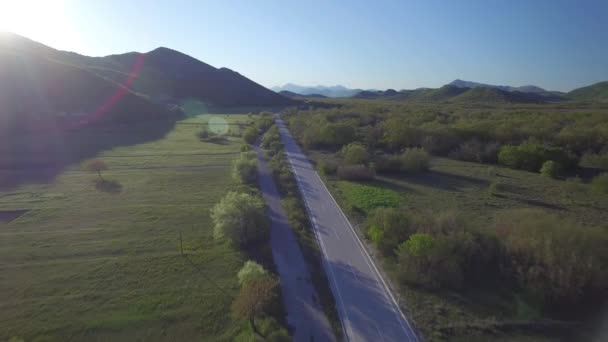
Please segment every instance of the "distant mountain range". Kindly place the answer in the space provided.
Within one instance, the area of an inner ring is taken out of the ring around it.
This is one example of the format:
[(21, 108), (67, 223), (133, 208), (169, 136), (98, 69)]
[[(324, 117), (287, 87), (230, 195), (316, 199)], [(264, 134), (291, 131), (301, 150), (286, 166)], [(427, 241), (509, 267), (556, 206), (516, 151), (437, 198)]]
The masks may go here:
[(207, 104), (227, 106), (274, 105), (290, 105), (297, 101), (276, 93), (227, 68), (215, 68), (180, 52), (162, 47), (146, 53), (133, 52), (103, 57), (90, 57), (71, 52), (60, 51), (20, 36), (8, 33), (0, 33), (0, 115), (0, 119), (14, 116), (39, 115), (71, 116), (90, 113), (93, 120), (96, 112), (103, 111), (103, 119), (123, 122), (148, 118), (157, 115), (165, 115), (167, 103), (178, 103), (186, 99), (197, 99)]
[(320, 85), (316, 86), (301, 86), (296, 84), (288, 83), (284, 85), (272, 87), (271, 90), (279, 93), (283, 91), (287, 91), (301, 95), (321, 95), (327, 97), (351, 97), (357, 94), (363, 90), (361, 89), (350, 89), (345, 87), (341, 85), (331, 86), (324, 86)]
[(546, 90), (536, 86), (530, 85), (518, 87), (492, 85), (468, 81), (456, 80), (439, 88), (420, 88), (412, 90), (405, 90), (397, 91), (390, 89), (383, 91), (361, 91), (352, 97), (358, 99), (380, 99), (402, 101), (429, 102), (476, 103), (544, 103), (574, 100), (579, 101), (608, 102), (608, 82), (602, 82), (566, 93)]

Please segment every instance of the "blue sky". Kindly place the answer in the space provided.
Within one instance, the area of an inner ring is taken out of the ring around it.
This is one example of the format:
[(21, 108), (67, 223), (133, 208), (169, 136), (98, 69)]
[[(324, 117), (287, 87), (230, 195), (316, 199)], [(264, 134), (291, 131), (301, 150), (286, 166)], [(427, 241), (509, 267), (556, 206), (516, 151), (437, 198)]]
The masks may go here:
[(49, 0), (55, 9), (44, 8), (32, 15), (34, 6), (16, 6), (17, 0), (0, 0), (9, 7), (0, 8), (8, 16), (7, 10), (13, 9), (14, 27), (5, 28), (58, 48), (95, 56), (132, 51), (147, 51), (164, 46), (179, 50), (216, 67), (228, 67), (268, 87), (289, 82), (305, 85), (327, 85), (342, 84), (349, 87), (406, 89), (426, 86), (437, 87), (457, 78), (495, 84), (516, 85), (533, 84), (553, 90), (568, 90), (608, 79), (608, 0), (504, 0), (338, 1), (278, 1), (270, 0), (248, 1), (147, 1), (135, 0), (73, 1)]

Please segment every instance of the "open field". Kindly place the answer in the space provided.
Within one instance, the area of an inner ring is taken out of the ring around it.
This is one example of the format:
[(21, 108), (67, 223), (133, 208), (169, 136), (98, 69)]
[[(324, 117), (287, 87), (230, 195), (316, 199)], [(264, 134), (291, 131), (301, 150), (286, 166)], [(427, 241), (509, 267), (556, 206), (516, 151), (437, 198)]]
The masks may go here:
[[(239, 152), (241, 138), (230, 138), (218, 144), (200, 142), (194, 135), (209, 115), (178, 122), (173, 130), (159, 140), (128, 146), (118, 146), (97, 155), (108, 164), (109, 170), (102, 173), (104, 178), (116, 182), (114, 188), (99, 192), (95, 187), (97, 175), (83, 172), (77, 164), (70, 165), (48, 183), (24, 184), (16, 188), (0, 192), (0, 209), (7, 214), (0, 217), (0, 341), (15, 336), (31, 341), (102, 340), (126, 341), (145, 340), (231, 340), (242, 327), (230, 318), (230, 303), (238, 291), (236, 274), (243, 261), (243, 254), (226, 244), (213, 242), (209, 210), (228, 190), (237, 186), (230, 176), (230, 163)], [(217, 116), (232, 123), (248, 121), (246, 115)], [(95, 139), (116, 139), (111, 130), (99, 135)], [(180, 256), (179, 245), (180, 232), (186, 257)], [(10, 176), (5, 170), (2, 177)]]

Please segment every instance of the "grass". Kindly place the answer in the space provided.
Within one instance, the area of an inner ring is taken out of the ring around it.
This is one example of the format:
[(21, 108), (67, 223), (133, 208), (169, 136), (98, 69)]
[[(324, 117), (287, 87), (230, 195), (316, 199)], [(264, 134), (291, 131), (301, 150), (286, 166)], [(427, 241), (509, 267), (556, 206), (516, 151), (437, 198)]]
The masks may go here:
[[(108, 164), (110, 170), (103, 172), (104, 178), (120, 186), (110, 191), (96, 190), (97, 175), (81, 171), (80, 166), (73, 163), (49, 183), (24, 184), (15, 189), (0, 192), (0, 206), (5, 211), (29, 210), (10, 222), (0, 221), (0, 341), (16, 336), (29, 341), (100, 340), (126, 341), (141, 340), (202, 340), (209, 341), (232, 340), (244, 327), (230, 318), (230, 303), (239, 290), (236, 276), (245, 256), (227, 244), (213, 241), (209, 210), (228, 190), (237, 186), (230, 176), (231, 161), (238, 154), (241, 142), (240, 138), (228, 138), (224, 144), (201, 143), (194, 134), (208, 117), (199, 116), (180, 122), (163, 139), (131, 146), (121, 146), (101, 152), (97, 157)], [(248, 122), (245, 115), (221, 116), (230, 122)], [(179, 233), (183, 235), (184, 257), (179, 252)], [(95, 138), (114, 139), (113, 132)]]
[[(379, 207), (405, 207), (416, 210), (438, 212), (445, 210), (455, 210), (464, 215), (467, 221), (473, 224), (489, 226), (493, 223), (494, 215), (501, 210), (525, 207), (538, 207), (587, 226), (601, 226), (608, 222), (608, 197), (591, 194), (590, 184), (550, 179), (535, 173), (441, 158), (435, 158), (432, 163), (430, 172), (414, 175), (404, 175), (378, 176), (374, 182), (360, 183), (337, 180), (333, 177), (324, 177), (330, 189), (355, 225), (359, 225), (372, 210)], [(497, 284), (490, 286), (491, 290), (477, 289), (461, 292), (430, 292), (396, 283), (394, 260), (385, 259), (380, 261), (393, 283), (393, 287), (399, 289), (400, 301), (405, 312), (411, 317), (427, 341), (484, 341), (489, 339), (503, 341), (556, 341), (564, 331), (558, 330), (552, 334), (550, 329), (536, 329), (526, 326), (512, 329), (511, 322), (530, 322), (540, 315), (532, 304), (527, 302), (521, 296)], [(316, 161), (332, 158), (324, 153), (313, 151), (308, 154)]]

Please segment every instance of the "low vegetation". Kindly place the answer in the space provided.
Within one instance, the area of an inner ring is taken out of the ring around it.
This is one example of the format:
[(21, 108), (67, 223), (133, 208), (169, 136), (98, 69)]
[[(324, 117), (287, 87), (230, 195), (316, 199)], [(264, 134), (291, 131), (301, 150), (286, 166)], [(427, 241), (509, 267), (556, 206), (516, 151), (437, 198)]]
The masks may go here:
[[(405, 306), (429, 341), (502, 339), (507, 340), (553, 340), (554, 336), (582, 339), (590, 337), (577, 324), (600, 314), (590, 302), (605, 297), (608, 281), (600, 270), (608, 267), (608, 256), (602, 248), (608, 238), (606, 227), (608, 204), (608, 177), (588, 167), (601, 168), (608, 138), (604, 107), (582, 108), (566, 105), (558, 115), (552, 105), (511, 105), (468, 107), (454, 104), (401, 106), (398, 102), (326, 100), (335, 104), (333, 109), (288, 110), (286, 120), (293, 134), (308, 151), (338, 201), (369, 241), (390, 277), (403, 296)], [(550, 329), (537, 325), (538, 320), (553, 321)], [(337, 130), (349, 133), (339, 137), (330, 136)], [(512, 322), (518, 322), (517, 329), (512, 329)]]
[(245, 193), (228, 192), (219, 203), (214, 206), (211, 212), (211, 217), (214, 223), (213, 236), (217, 239), (227, 239), (231, 242), (240, 247), (244, 247), (267, 239), (269, 232), (269, 222), (265, 212), (265, 206), (263, 202), (259, 197)]
[[(31, 341), (102, 340), (130, 341), (137, 338), (178, 340), (235, 341), (241, 336), (252, 337), (248, 321), (234, 320), (230, 306), (240, 291), (237, 274), (246, 260), (253, 259), (271, 273), (272, 268), (224, 240), (214, 240), (210, 209), (230, 191), (243, 191), (243, 185), (231, 178), (231, 163), (240, 154), (241, 138), (228, 137), (224, 144), (200, 143), (195, 133), (212, 115), (204, 115), (178, 122), (172, 130), (150, 141), (149, 131), (142, 125), (113, 127), (86, 133), (99, 146), (112, 146), (96, 154), (95, 159), (103, 160), (107, 167), (101, 174), (106, 184), (119, 179), (123, 192), (96, 191), (91, 187), (92, 178), (102, 182), (96, 171), (90, 173), (74, 162), (49, 179), (45, 168), (31, 168), (29, 181), (8, 189), (0, 187), (0, 207), (23, 214), (8, 221), (0, 221), (0, 266), (2, 273), (0, 284), (1, 321), (0, 340), (19, 339)], [(267, 336), (285, 324), (274, 316), (255, 319), (258, 330)], [(250, 120), (246, 115), (229, 114), (225, 119), (231, 124), (247, 125)], [(0, 179), (12, 179), (24, 171), (1, 169)], [(77, 147), (89, 148), (83, 144), (66, 146), (70, 153)]]

